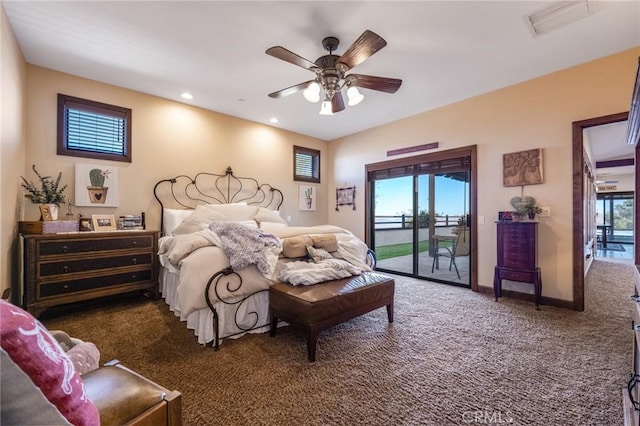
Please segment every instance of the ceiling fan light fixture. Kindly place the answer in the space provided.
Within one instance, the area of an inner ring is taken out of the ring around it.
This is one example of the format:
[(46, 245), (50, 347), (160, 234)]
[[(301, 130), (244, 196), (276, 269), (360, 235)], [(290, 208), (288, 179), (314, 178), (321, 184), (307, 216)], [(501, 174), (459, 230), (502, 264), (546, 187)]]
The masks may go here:
[(312, 103), (316, 103), (319, 102), (320, 98), (320, 86), (317, 82), (313, 81), (315, 82), (310, 83), (308, 87), (303, 91), (303, 95), (306, 100)]
[(347, 93), (348, 103), (349, 106), (354, 106), (359, 104), (364, 99), (364, 95), (363, 95), (359, 92), (357, 88), (352, 86), (347, 89)]
[(268, 94), (272, 98), (281, 98), (302, 90), (304, 99), (313, 103), (323, 101), (320, 111), (320, 115), (332, 115), (344, 110), (346, 106), (342, 90), (345, 89), (349, 106), (356, 106), (365, 98), (356, 87), (388, 93), (395, 93), (403, 82), (399, 79), (367, 75), (353, 74), (345, 74), (387, 45), (386, 41), (377, 34), (369, 30), (365, 30), (346, 50), (340, 57), (334, 53), (339, 43), (339, 39), (335, 37), (325, 37), (322, 41), (323, 48), (329, 52), (312, 62), (280, 46), (276, 46), (266, 49), (266, 54), (313, 72), (315, 76), (313, 80), (309, 80)]
[(333, 115), (332, 105), (331, 101), (327, 100), (326, 100), (322, 102), (321, 109), (319, 113), (321, 115)]

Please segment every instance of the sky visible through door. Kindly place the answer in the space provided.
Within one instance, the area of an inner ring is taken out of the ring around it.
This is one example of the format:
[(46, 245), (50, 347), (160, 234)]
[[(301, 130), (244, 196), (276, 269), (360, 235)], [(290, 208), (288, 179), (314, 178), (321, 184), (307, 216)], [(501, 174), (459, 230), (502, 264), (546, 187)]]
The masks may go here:
[[(394, 216), (412, 213), (412, 192), (405, 189), (411, 188), (413, 178), (410, 176), (400, 178), (388, 179), (376, 181), (376, 200), (385, 200), (381, 203), (376, 202), (375, 211), (377, 216)], [(467, 202), (465, 212), (465, 199), (459, 195), (463, 194), (465, 182), (460, 181), (442, 176), (436, 175), (435, 183), (436, 187), (435, 210), (437, 215), (455, 215), (460, 216), (468, 213), (469, 205)], [(419, 194), (418, 204), (421, 206), (428, 206), (428, 191), (424, 191)], [(420, 187), (426, 187), (428, 179), (428, 175), (419, 175)]]

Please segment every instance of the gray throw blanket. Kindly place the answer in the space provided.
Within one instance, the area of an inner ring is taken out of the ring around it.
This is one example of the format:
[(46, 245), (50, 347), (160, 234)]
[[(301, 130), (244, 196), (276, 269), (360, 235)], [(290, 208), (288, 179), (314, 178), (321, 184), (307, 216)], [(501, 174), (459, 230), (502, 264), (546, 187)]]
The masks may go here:
[(216, 222), (209, 225), (210, 230), (217, 234), (220, 239), (220, 247), (229, 259), (230, 265), (236, 271), (255, 263), (258, 270), (267, 277), (273, 274), (277, 261), (279, 255), (282, 250), (282, 245), (280, 240), (276, 237), (272, 235), (263, 233), (260, 229), (250, 227), (242, 224), (231, 222)]

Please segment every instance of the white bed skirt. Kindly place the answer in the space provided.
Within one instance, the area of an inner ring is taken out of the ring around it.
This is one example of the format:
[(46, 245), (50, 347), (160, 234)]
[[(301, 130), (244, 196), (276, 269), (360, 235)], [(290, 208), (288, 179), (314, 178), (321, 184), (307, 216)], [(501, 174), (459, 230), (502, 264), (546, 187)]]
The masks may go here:
[[(269, 331), (268, 292), (263, 291), (246, 300), (238, 310), (238, 305), (231, 305), (220, 302), (214, 304), (219, 320), (219, 336), (228, 336), (232, 338), (237, 338), (249, 333), (263, 333)], [(181, 321), (185, 321), (188, 329), (193, 330), (198, 339), (198, 343), (203, 345), (213, 341), (215, 337), (213, 326), (213, 314), (208, 307), (192, 313), (186, 318), (182, 315), (177, 293), (179, 281), (179, 276), (177, 272), (172, 272), (161, 266), (159, 278), (160, 292), (171, 310)], [(250, 331), (242, 331), (252, 326), (255, 321), (255, 315), (248, 315), (252, 312), (258, 313), (259, 319), (257, 325), (265, 325)], [(219, 338), (221, 344), (223, 339)]]

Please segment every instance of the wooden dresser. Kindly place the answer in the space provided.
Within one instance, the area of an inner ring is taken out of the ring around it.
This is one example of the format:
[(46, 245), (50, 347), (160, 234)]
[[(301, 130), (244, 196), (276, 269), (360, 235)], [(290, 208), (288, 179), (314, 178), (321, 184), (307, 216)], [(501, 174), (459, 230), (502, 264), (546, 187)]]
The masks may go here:
[(640, 426), (640, 295), (640, 266), (636, 265), (634, 276), (634, 286), (632, 299), (634, 304), (633, 315), (633, 355), (632, 364), (633, 368), (631, 377), (626, 387), (622, 391), (624, 415), (624, 426)]
[(63, 304), (140, 290), (149, 290), (154, 298), (158, 298), (158, 264), (157, 257), (158, 231), (114, 231), (112, 232), (82, 232), (63, 234), (33, 234), (21, 236), (23, 249), (23, 275), (22, 280), (23, 306), (36, 317), (46, 308)]
[(521, 282), (531, 283), (534, 287), (536, 309), (540, 309), (542, 288), (541, 271), (537, 264), (537, 230), (538, 222), (526, 222), (498, 221), (497, 226), (497, 264), (494, 270), (494, 294), (496, 302), (502, 294), (502, 280), (504, 279)]

